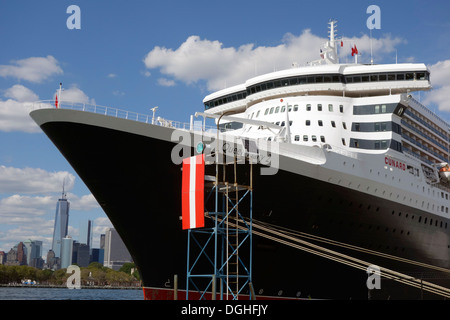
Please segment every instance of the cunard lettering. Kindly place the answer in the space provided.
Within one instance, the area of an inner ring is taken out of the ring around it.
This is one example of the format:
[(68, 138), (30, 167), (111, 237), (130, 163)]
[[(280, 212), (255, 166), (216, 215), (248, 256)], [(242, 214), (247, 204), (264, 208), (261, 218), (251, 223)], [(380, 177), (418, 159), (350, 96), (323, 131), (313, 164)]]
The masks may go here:
[(389, 166), (397, 168), (404, 171), (406, 170), (406, 164), (394, 159), (387, 157), (385, 157), (385, 164), (389, 165)]

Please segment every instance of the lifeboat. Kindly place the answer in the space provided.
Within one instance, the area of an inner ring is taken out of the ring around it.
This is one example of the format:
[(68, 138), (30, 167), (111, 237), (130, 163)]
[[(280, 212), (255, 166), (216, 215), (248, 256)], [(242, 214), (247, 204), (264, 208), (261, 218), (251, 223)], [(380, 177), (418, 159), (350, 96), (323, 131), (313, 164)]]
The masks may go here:
[(443, 166), (439, 169), (439, 174), (441, 178), (446, 180), (449, 181), (450, 181), (450, 168), (448, 164), (447, 164)]

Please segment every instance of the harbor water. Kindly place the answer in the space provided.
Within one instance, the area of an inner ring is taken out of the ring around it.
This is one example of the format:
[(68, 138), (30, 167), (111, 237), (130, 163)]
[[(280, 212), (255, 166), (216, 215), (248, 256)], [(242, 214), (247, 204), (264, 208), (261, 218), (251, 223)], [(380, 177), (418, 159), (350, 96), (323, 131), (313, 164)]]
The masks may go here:
[(0, 287), (0, 300), (144, 300), (144, 297), (142, 289), (79, 289), (57, 288), (20, 287)]

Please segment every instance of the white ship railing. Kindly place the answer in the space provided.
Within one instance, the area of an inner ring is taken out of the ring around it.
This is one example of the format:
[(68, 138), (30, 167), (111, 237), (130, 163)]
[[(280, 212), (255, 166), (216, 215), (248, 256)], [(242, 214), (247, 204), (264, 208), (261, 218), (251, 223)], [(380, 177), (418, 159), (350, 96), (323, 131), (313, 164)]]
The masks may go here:
[(172, 128), (184, 130), (207, 131), (215, 132), (218, 129), (214, 126), (207, 126), (203, 124), (200, 125), (197, 120), (193, 124), (169, 120), (159, 117), (154, 117), (154, 116), (115, 108), (93, 104), (76, 102), (63, 100), (58, 103), (58, 107), (56, 108), (54, 100), (41, 100), (33, 103), (32, 110), (41, 109), (66, 109), (87, 112), (129, 120)]

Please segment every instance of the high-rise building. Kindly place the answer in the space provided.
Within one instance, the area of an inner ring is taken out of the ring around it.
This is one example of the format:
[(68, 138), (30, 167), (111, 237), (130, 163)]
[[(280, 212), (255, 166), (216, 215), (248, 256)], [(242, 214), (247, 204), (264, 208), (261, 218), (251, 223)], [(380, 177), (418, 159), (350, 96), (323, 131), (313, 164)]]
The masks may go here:
[(104, 249), (105, 247), (105, 234), (101, 234), (100, 237), (100, 249)]
[(24, 245), (26, 249), (26, 253), (27, 265), (32, 266), (38, 268), (42, 268), (42, 241), (38, 241), (29, 239), (29, 240), (24, 241)]
[(114, 270), (119, 270), (121, 266), (125, 263), (132, 261), (131, 256), (122, 240), (116, 230), (112, 228), (107, 228), (105, 235), (105, 241), (104, 262), (104, 266), (111, 268)]
[(27, 257), (26, 252), (27, 250), (23, 242), (20, 242), (9, 251), (7, 255), (7, 260), (5, 264), (8, 265), (26, 265), (27, 263)]
[(97, 262), (103, 264), (104, 262), (104, 249), (96, 248), (94, 248), (92, 249), (91, 262)]
[(89, 265), (90, 261), (90, 248), (87, 244), (81, 243), (77, 241), (73, 241), (72, 262), (72, 264), (76, 264), (80, 267), (86, 267)]
[(62, 239), (61, 248), (61, 268), (66, 268), (72, 264), (73, 244), (73, 240), (71, 236), (67, 236)]
[(27, 257), (25, 245), (24, 246), (23, 242), (20, 242), (17, 246), (17, 259), (19, 263), (19, 265), (27, 265)]
[(69, 212), (70, 204), (67, 199), (63, 187), (62, 197), (58, 200), (56, 208), (53, 239), (52, 248), (54, 252), (56, 258), (61, 258), (61, 253), (62, 239), (67, 236), (68, 232), (68, 228)]
[(85, 244), (92, 248), (93, 228), (93, 221), (91, 220), (87, 220), (87, 224), (86, 221), (80, 226), (80, 234), (79, 241), (81, 244)]
[(60, 258), (56, 258), (55, 255), (54, 251), (50, 249), (47, 254), (47, 260), (46, 265), (47, 263), (47, 268), (54, 270), (58, 269), (58, 267), (60, 264)]
[(86, 267), (89, 265), (90, 261), (90, 249), (89, 245), (81, 243), (82, 244), (79, 244), (77, 255), (77, 262), (78, 266), (82, 267)]

